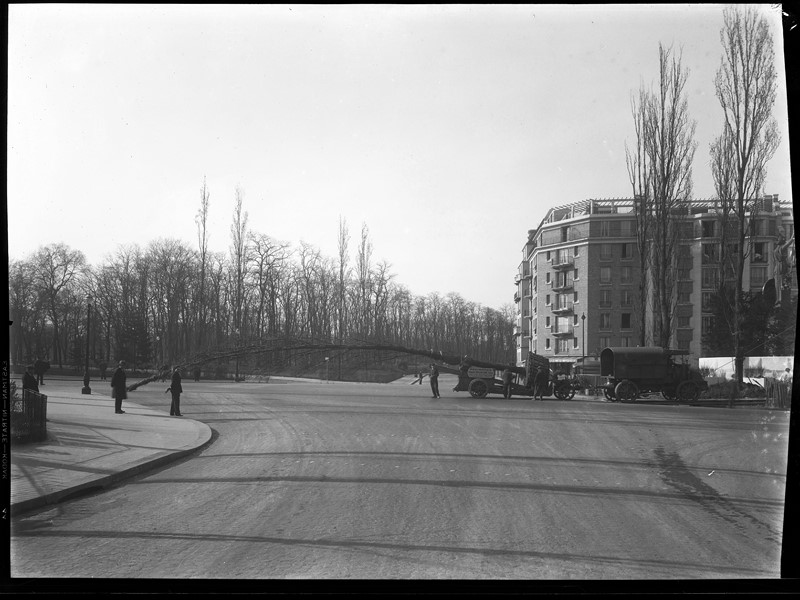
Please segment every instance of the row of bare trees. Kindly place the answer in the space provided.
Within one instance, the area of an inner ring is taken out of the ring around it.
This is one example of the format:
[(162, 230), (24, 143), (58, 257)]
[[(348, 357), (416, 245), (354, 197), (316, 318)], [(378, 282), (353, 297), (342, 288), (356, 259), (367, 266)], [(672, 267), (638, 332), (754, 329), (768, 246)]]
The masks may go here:
[[(156, 368), (205, 352), (285, 338), (318, 340), (325, 343), (374, 342), (440, 350), (452, 354), (465, 354), (490, 361), (508, 361), (514, 357), (511, 307), (499, 311), (468, 301), (456, 293), (416, 296), (395, 281), (388, 262), (375, 262), (367, 225), (363, 225), (354, 258), (350, 254), (350, 234), (345, 220), (339, 222), (339, 249), (334, 260), (305, 242), (296, 248), (249, 228), (242, 189), (236, 189), (229, 252), (209, 252), (207, 226), (210, 208), (210, 193), (204, 182), (197, 217), (198, 245), (196, 249), (177, 239), (157, 239), (145, 246), (120, 247), (100, 265), (89, 265), (81, 252), (60, 244), (44, 246), (26, 259), (10, 261), (9, 304), (13, 322), (11, 356), (18, 363), (44, 357), (57, 365), (83, 366), (86, 346), (87, 298), (91, 297), (90, 355), (92, 364), (124, 359), (134, 368)], [(264, 360), (250, 364), (251, 369), (275, 366)]]
[[(714, 82), (716, 95), (722, 108), (722, 132), (710, 145), (710, 161), (718, 204), (721, 271), (718, 298), (730, 300), (720, 313), (725, 315), (734, 340), (737, 380), (741, 382), (744, 351), (741, 335), (747, 318), (743, 275), (749, 249), (747, 239), (753, 223), (758, 219), (759, 201), (763, 197), (767, 163), (775, 153), (780, 140), (776, 120), (771, 116), (777, 93), (777, 75), (773, 42), (766, 19), (753, 8), (732, 6), (724, 9), (724, 23), (721, 31), (722, 59)], [(677, 250), (682, 221), (689, 213), (686, 207), (692, 196), (692, 165), (697, 144), (694, 140), (696, 122), (689, 117), (686, 87), (689, 71), (682, 66), (682, 56), (659, 44), (659, 76), (654, 87), (642, 86), (632, 102), (635, 144), (626, 148), (628, 175), (636, 199), (637, 243), (642, 274), (640, 289), (640, 344), (654, 343), (668, 348), (672, 340), (677, 293), (676, 283), (680, 254)], [(650, 322), (646, 318), (647, 313), (654, 315)]]

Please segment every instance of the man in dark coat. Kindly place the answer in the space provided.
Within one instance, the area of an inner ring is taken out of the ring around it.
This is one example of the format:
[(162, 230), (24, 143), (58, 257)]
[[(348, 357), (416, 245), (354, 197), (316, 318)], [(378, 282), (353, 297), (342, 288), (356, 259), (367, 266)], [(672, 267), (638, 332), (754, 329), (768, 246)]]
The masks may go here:
[(538, 399), (543, 400), (544, 395), (547, 390), (549, 383), (549, 370), (542, 366), (540, 366), (537, 371), (535, 379), (534, 398), (535, 400), (538, 396)]
[(105, 380), (107, 379), (106, 374), (108, 365), (105, 361), (101, 361), (98, 365), (99, 370), (100, 374), (101, 380)]
[(182, 416), (180, 409), (180, 394), (182, 393), (181, 376), (177, 367), (174, 367), (171, 379), (171, 386), (165, 391), (171, 392), (172, 400), (170, 411), (170, 416)]
[(438, 384), (438, 379), (439, 373), (437, 368), (435, 364), (431, 363), (430, 366), (430, 373), (429, 375), (430, 379), (430, 383), (433, 395), (433, 398), (440, 398)]
[(126, 374), (124, 369), (125, 365), (125, 361), (120, 361), (112, 377), (111, 383), (112, 391), (112, 396), (115, 400), (115, 414), (123, 414), (126, 412), (122, 410), (122, 400), (127, 398), (126, 379)]
[(37, 383), (40, 385), (44, 385), (43, 376), (45, 372), (49, 369), (49, 362), (42, 360), (37, 358), (34, 364), (34, 369), (37, 379)]
[(39, 391), (37, 380), (34, 374), (34, 366), (29, 364), (26, 368), (26, 371), (23, 376), (22, 385), (23, 390), (29, 389), (33, 391), (38, 393)]

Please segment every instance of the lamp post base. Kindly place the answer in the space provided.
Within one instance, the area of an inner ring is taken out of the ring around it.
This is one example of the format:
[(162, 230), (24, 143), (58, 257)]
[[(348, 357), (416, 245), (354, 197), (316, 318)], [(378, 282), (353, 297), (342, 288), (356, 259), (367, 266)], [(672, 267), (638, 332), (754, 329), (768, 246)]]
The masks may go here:
[(92, 392), (90, 387), (86, 386), (87, 387), (83, 387), (81, 391), (82, 394), (91, 394)]

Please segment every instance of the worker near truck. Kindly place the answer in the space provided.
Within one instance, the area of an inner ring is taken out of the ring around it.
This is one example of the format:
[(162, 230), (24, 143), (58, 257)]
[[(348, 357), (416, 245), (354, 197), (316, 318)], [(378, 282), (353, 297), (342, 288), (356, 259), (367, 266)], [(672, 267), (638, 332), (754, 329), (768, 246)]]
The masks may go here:
[(512, 363), (502, 372), (503, 392), (504, 398), (510, 398), (512, 394), (511, 391), (511, 387), (513, 378), (513, 374), (511, 370)]
[(534, 392), (534, 399), (538, 399), (543, 400), (543, 397), (547, 389), (549, 382), (549, 370), (542, 366), (540, 366), (537, 370), (534, 382), (535, 383)]
[(430, 384), (433, 395), (433, 398), (440, 398), (438, 384), (438, 380), (439, 372), (435, 364), (431, 362), (430, 367), (430, 371), (429, 375), (430, 379)]

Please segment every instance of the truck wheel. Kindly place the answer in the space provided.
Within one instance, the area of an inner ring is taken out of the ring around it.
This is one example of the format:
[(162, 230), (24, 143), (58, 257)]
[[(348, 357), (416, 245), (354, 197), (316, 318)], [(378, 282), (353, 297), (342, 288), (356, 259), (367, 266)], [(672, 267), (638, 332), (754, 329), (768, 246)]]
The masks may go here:
[(680, 402), (693, 402), (697, 400), (699, 396), (699, 390), (697, 385), (691, 381), (684, 381), (679, 384), (677, 388), (677, 396)]
[(472, 397), (477, 398), (483, 398), (487, 396), (488, 390), (488, 385), (485, 380), (479, 379), (475, 379), (470, 382), (469, 387), (469, 392)]
[(575, 392), (571, 385), (565, 382), (560, 384), (555, 387), (554, 394), (558, 400), (570, 400), (575, 396)]
[(616, 402), (617, 400), (613, 392), (607, 388), (605, 386), (603, 389), (604, 397), (605, 395), (606, 399), (612, 402)]
[(661, 391), (662, 396), (665, 400), (672, 401), (676, 400), (676, 389), (671, 386), (667, 386), (669, 387), (664, 387)]
[(615, 391), (615, 395), (621, 402), (635, 401), (639, 393), (638, 386), (633, 382), (629, 380), (624, 380), (617, 384)]

